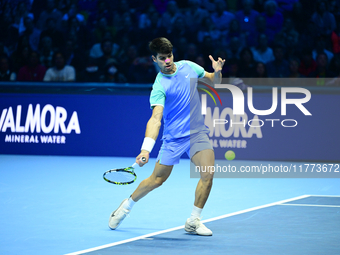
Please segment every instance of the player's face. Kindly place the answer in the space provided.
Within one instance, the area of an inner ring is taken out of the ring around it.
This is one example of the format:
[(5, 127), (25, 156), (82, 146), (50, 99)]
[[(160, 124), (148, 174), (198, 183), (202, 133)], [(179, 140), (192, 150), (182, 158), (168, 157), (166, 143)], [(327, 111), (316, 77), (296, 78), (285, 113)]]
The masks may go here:
[(167, 74), (171, 74), (175, 72), (176, 70), (176, 68), (173, 61), (173, 56), (172, 52), (168, 54), (162, 54), (158, 53), (156, 59), (153, 55), (152, 57), (154, 62), (156, 62), (161, 70), (161, 72)]

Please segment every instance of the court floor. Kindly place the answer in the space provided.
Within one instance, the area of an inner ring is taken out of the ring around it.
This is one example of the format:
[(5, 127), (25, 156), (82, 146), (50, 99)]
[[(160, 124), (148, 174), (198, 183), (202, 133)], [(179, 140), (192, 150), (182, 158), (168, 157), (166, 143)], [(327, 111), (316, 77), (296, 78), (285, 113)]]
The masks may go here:
[[(186, 234), (183, 228), (186, 218), (190, 216), (194, 197), (194, 192), (198, 179), (190, 177), (189, 160), (183, 159), (179, 165), (175, 166), (172, 174), (165, 184), (138, 202), (130, 214), (117, 230), (112, 231), (107, 226), (109, 215), (119, 205), (122, 200), (130, 195), (141, 180), (149, 176), (155, 162), (153, 158), (149, 164), (137, 171), (137, 183), (125, 186), (112, 185), (102, 180), (102, 173), (106, 170), (117, 166), (125, 166), (133, 163), (134, 158), (93, 157), (23, 156), (9, 155), (0, 155), (0, 254), (10, 255), (15, 254), (122, 254), (209, 254), (294, 254), (340, 254), (340, 178), (328, 178), (215, 178), (211, 194), (202, 214), (204, 223), (214, 232), (213, 237), (204, 237)], [(241, 161), (246, 165), (248, 161)]]

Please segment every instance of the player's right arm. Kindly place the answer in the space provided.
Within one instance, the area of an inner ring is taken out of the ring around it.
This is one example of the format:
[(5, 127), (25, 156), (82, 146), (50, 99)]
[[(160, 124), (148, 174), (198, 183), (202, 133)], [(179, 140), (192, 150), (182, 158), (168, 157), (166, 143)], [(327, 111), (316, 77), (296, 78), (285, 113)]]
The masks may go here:
[[(156, 105), (153, 109), (151, 118), (149, 120), (146, 127), (145, 137), (144, 141), (146, 140), (146, 144), (149, 141), (156, 141), (156, 140), (158, 136), (161, 125), (161, 121), (163, 116), (163, 106), (159, 105)], [(146, 148), (147, 149), (143, 149), (143, 147), (149, 147), (148, 146), (148, 144), (144, 146), (144, 142), (141, 151), (141, 152), (136, 158), (136, 162), (142, 166), (143, 165), (147, 163), (149, 159), (149, 155), (150, 151)], [(146, 159), (145, 163), (139, 160), (141, 157), (145, 157)]]

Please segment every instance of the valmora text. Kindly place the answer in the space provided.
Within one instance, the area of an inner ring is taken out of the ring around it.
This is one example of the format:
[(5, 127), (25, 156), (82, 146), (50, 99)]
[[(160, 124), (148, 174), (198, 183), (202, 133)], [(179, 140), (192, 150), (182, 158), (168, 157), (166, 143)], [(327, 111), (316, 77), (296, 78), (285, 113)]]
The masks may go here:
[(3, 109), (1, 114), (0, 121), (0, 132), (25, 133), (43, 133), (47, 134), (52, 132), (55, 133), (69, 134), (73, 131), (77, 134), (81, 133), (80, 125), (79, 124), (78, 115), (76, 111), (73, 112), (68, 122), (67, 119), (67, 112), (65, 108), (59, 106), (55, 107), (49, 104), (44, 105), (42, 110), (40, 104), (36, 104), (35, 109), (33, 109), (33, 105), (29, 103), (28, 109), (26, 115), (22, 114), (22, 105), (17, 105), (16, 110), (16, 114), (13, 113), (12, 107), (10, 107)]

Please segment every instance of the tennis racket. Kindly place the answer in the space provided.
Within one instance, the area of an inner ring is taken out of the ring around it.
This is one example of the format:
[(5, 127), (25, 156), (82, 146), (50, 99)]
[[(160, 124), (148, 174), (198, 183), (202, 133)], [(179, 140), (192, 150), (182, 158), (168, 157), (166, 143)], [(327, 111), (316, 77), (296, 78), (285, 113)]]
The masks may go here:
[[(135, 168), (140, 166), (136, 163), (135, 162), (132, 166), (125, 168), (116, 169), (112, 169), (107, 171), (103, 174), (103, 179), (108, 182), (113, 184), (120, 185), (127, 185), (133, 183), (137, 179), (137, 175), (134, 171)], [(144, 162), (146, 161), (146, 160), (145, 156), (140, 159)]]

